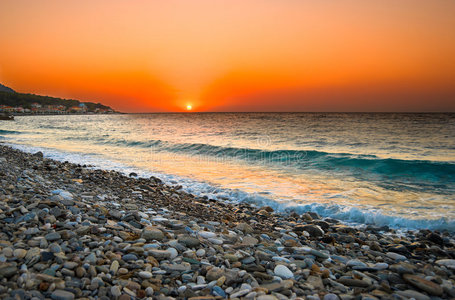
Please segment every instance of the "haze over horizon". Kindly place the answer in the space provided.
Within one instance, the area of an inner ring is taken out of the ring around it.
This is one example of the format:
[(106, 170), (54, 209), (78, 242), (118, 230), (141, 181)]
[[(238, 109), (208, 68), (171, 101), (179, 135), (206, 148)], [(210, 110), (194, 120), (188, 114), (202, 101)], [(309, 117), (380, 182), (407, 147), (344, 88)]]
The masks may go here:
[(0, 83), (22, 92), (99, 102), (124, 112), (152, 112), (185, 111), (188, 107), (194, 111), (455, 111), (455, 1), (437, 0), (362, 1), (358, 0), (323, 1), (267, 0), (224, 1), (205, 0), (185, 1), (170, 0), (157, 2), (139, 1), (132, 2), (99, 0), (87, 2), (73, 1), (49, 1), (5, 0), (0, 3)]

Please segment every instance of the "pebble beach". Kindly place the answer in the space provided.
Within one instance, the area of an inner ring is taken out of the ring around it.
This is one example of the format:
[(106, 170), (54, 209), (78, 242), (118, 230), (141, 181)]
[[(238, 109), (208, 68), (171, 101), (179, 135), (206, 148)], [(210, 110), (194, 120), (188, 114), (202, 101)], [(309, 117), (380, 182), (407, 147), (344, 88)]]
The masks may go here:
[(398, 232), (391, 228), (368, 225), (353, 227), (331, 218), (322, 218), (315, 213), (295, 214), (278, 214), (270, 207), (256, 207), (245, 204), (235, 204), (187, 194), (178, 186), (167, 186), (157, 178), (139, 178), (134, 174), (123, 174), (44, 158), (42, 153), (29, 154), (0, 144), (0, 299), (50, 299), (61, 300), (84, 299), (258, 299), (262, 300), (283, 299), (337, 300), (364, 299), (455, 299), (455, 241), (453, 233), (426, 230)]

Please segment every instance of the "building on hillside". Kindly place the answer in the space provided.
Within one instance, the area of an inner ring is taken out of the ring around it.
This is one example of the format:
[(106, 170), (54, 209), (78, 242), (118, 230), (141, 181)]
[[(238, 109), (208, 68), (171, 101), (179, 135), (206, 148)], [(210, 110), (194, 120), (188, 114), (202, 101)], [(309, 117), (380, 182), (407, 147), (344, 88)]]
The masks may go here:
[(15, 108), (10, 106), (4, 105), (0, 105), (0, 112), (6, 112), (10, 113), (15, 111)]
[(87, 110), (88, 110), (86, 105), (84, 103), (80, 103), (79, 106), (80, 107), (82, 112), (87, 112)]
[(45, 107), (45, 111), (46, 113), (61, 114), (65, 113), (66, 109), (65, 106), (61, 105), (48, 105)]
[(114, 111), (112, 109), (108, 108), (109, 109), (100, 108), (96, 108), (95, 111), (95, 113), (105, 114), (108, 113), (113, 113)]
[(41, 104), (34, 102), (36, 103), (32, 103), (31, 106), (33, 108), (41, 108), (42, 107)]
[(73, 106), (69, 108), (68, 111), (74, 113), (80, 113), (85, 111), (85, 109), (80, 107), (81, 106)]

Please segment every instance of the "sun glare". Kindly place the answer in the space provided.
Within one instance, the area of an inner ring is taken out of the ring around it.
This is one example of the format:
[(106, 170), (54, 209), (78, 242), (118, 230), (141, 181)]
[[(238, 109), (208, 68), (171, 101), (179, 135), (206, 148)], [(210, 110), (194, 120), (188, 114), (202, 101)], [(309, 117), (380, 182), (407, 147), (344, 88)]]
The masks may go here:
[(192, 105), (187, 105), (186, 108), (189, 112), (190, 111), (192, 110)]

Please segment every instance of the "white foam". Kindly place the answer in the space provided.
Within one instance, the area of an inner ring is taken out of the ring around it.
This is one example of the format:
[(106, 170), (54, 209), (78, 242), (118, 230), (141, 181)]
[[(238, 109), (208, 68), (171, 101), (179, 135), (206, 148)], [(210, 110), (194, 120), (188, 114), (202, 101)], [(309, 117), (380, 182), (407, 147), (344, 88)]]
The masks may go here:
[(411, 230), (420, 229), (447, 230), (455, 233), (455, 220), (447, 220), (446, 218), (432, 219), (412, 219), (399, 216), (394, 216), (383, 214), (379, 209), (364, 210), (354, 207), (350, 207), (339, 205), (315, 203), (300, 204), (292, 202), (279, 202), (258, 193), (252, 194), (236, 189), (225, 189), (211, 185), (206, 182), (202, 182), (169, 174), (152, 172), (124, 165), (114, 161), (109, 160), (99, 154), (86, 154), (69, 152), (65, 152), (47, 148), (4, 143), (19, 150), (30, 153), (34, 153), (39, 151), (43, 152), (44, 157), (61, 161), (66, 161), (77, 164), (89, 165), (108, 170), (114, 170), (126, 174), (133, 172), (137, 173), (139, 177), (149, 178), (151, 176), (159, 178), (168, 185), (181, 185), (184, 191), (191, 193), (197, 196), (206, 196), (209, 198), (217, 200), (226, 200), (232, 202), (246, 202), (256, 206), (271, 206), (275, 211), (283, 213), (294, 211), (300, 214), (307, 212), (315, 212), (324, 217), (328, 217), (340, 220), (351, 225), (360, 225), (371, 224), (377, 226), (388, 226), (392, 228)]

